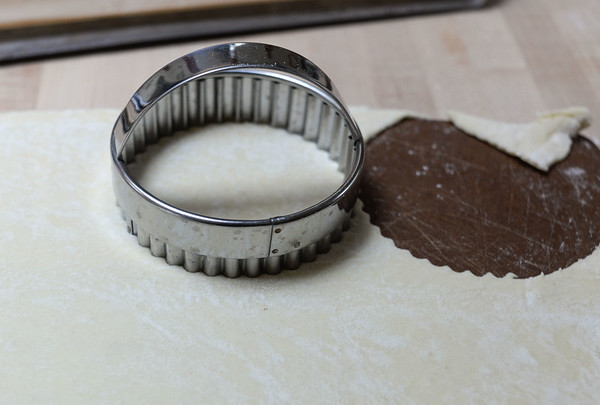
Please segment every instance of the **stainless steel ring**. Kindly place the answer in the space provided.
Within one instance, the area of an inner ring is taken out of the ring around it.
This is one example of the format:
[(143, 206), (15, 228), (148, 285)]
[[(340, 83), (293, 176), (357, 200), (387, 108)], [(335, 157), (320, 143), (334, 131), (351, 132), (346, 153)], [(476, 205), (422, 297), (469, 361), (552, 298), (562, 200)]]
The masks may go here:
[[(317, 253), (328, 252), (330, 243), (339, 240), (343, 229), (347, 227), (356, 198), (364, 159), (364, 147), (361, 134), (330, 80), (320, 68), (300, 55), (279, 47), (257, 43), (229, 43), (202, 49), (175, 60), (150, 77), (136, 92), (118, 118), (112, 133), (111, 146), (114, 193), (130, 232), (137, 236), (139, 244), (149, 248), (153, 255), (164, 257), (169, 264), (180, 265), (190, 272), (202, 271), (208, 275), (222, 274), (228, 277), (278, 273), (282, 268), (295, 269), (301, 262), (315, 260)], [(312, 206), (288, 215), (258, 220), (235, 220), (210, 217), (182, 210), (159, 199), (141, 187), (128, 173), (127, 165), (150, 144), (179, 130), (194, 126), (226, 121), (268, 124), (302, 136), (327, 151), (345, 177), (343, 183), (332, 195)]]

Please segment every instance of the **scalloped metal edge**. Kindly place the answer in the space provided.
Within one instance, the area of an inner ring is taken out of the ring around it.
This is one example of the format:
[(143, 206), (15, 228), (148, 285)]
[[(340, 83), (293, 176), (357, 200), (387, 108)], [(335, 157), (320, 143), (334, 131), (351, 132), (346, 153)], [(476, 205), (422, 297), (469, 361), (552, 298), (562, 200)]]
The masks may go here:
[(127, 231), (136, 237), (140, 246), (148, 248), (153, 256), (164, 258), (167, 264), (182, 267), (189, 273), (201, 272), (208, 276), (215, 276), (222, 275), (229, 278), (236, 278), (242, 276), (257, 277), (263, 274), (279, 274), (283, 269), (296, 270), (303, 263), (315, 261), (318, 255), (329, 252), (332, 243), (336, 243), (342, 240), (342, 235), (350, 226), (350, 220), (353, 215), (353, 210), (347, 215), (343, 222), (330, 233), (320, 240), (297, 250), (282, 255), (259, 258), (236, 259), (206, 256), (185, 250), (170, 244), (140, 229), (134, 221), (125, 217), (125, 213), (121, 209), (121, 215), (127, 224)]

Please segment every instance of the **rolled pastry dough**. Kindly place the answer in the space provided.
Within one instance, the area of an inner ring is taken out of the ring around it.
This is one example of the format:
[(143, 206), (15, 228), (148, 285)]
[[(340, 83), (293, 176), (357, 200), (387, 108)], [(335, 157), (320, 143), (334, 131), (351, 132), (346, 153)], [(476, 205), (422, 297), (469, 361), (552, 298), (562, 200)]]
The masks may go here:
[[(564, 270), (526, 280), (457, 273), (415, 258), (383, 237), (359, 209), (342, 241), (315, 261), (276, 276), (230, 279), (192, 274), (152, 256), (126, 232), (111, 191), (108, 139), (117, 111), (80, 111), (15, 113), (0, 115), (0, 207), (0, 402), (112, 403), (287, 402), (371, 402), (456, 403), (475, 402), (595, 402), (600, 389), (600, 251)], [(325, 193), (340, 178), (325, 155), (310, 151), (322, 177), (301, 180)], [(273, 142), (263, 139), (273, 154), (294, 155), (297, 138), (273, 132)], [(359, 124), (374, 134), (376, 112), (356, 111)], [(250, 160), (242, 165), (242, 172), (257, 175), (270, 166)], [(202, 173), (203, 162), (213, 157), (207, 142), (192, 173)], [(238, 171), (217, 173), (225, 182)], [(256, 203), (266, 193), (251, 196)], [(220, 156), (234, 163), (235, 157)]]

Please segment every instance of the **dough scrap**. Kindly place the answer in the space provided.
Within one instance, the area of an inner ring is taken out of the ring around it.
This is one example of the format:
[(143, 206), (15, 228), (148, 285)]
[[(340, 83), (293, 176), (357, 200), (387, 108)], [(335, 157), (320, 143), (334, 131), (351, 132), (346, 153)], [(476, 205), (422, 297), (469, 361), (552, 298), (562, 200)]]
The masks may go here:
[(590, 125), (591, 119), (589, 109), (582, 107), (570, 107), (570, 108), (538, 114), (536, 121), (523, 124), (509, 123), (494, 121), (455, 111), (449, 111), (448, 115), (453, 124), (465, 132), (496, 147), (501, 150), (520, 159), (542, 171), (548, 171), (550, 167), (568, 156), (572, 142), (572, 137)]
[[(0, 403), (42, 402), (71, 403), (91, 402), (188, 403), (258, 402), (269, 403), (294, 402), (459, 403), (476, 402), (595, 403), (600, 387), (600, 250), (562, 271), (525, 280), (458, 273), (413, 257), (382, 236), (363, 211), (358, 209), (344, 240), (313, 262), (274, 277), (228, 279), (188, 273), (153, 256), (128, 233), (115, 205), (110, 180), (109, 134), (118, 111), (82, 111), (13, 113), (0, 115), (0, 202)], [(359, 125), (373, 120), (370, 111), (356, 112)], [(323, 164), (323, 175), (329, 175), (330, 162), (325, 158), (315, 164)], [(247, 170), (269, 169), (262, 161)], [(283, 144), (272, 153), (290, 153)], [(203, 154), (197, 161), (201, 170), (203, 160), (212, 156)]]

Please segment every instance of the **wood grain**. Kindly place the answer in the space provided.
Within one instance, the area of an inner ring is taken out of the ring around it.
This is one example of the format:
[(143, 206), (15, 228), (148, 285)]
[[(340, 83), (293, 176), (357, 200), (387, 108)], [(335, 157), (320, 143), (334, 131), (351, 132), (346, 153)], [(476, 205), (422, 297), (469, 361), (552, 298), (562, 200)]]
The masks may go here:
[[(579, 0), (569, 1), (505, 0), (483, 10), (306, 29), (284, 31), (253, 35), (244, 35), (164, 46), (57, 59), (48, 61), (0, 67), (0, 111), (33, 109), (95, 108), (102, 107), (121, 108), (145, 78), (176, 57), (204, 46), (225, 41), (262, 41), (290, 48), (312, 59), (331, 76), (349, 105), (411, 109), (442, 118), (446, 109), (452, 108), (501, 120), (529, 121), (537, 111), (576, 104), (590, 107), (594, 119), (600, 116), (600, 4), (595, 0)], [(593, 124), (586, 134), (599, 141), (598, 132)]]

